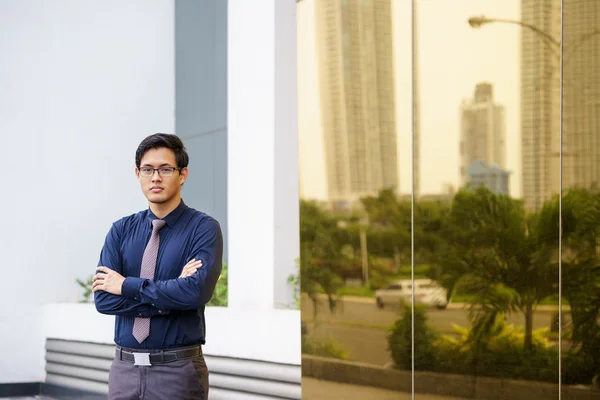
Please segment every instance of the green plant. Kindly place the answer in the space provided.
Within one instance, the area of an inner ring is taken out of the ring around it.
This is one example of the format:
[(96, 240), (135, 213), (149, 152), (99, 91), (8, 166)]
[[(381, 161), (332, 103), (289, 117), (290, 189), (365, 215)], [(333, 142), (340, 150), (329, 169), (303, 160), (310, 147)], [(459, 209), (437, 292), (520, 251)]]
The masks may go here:
[(222, 307), (227, 307), (228, 301), (228, 267), (227, 263), (223, 263), (221, 274), (219, 278), (212, 297), (207, 306)]
[(323, 339), (317, 340), (303, 334), (301, 346), (303, 354), (307, 354), (338, 359), (347, 360), (350, 358), (349, 352), (341, 345), (336, 342), (332, 339)]
[(489, 328), (484, 336), (475, 328), (468, 328), (455, 326), (456, 337), (444, 335), (435, 343), (436, 360), (433, 370), (438, 372), (457, 373), (516, 379), (523, 379), (552, 382), (557, 380), (558, 373), (558, 351), (550, 344), (545, 336), (547, 329), (540, 329), (532, 331), (532, 347), (529, 351), (525, 351), (523, 344), (526, 333), (523, 327), (516, 327), (512, 324), (507, 324), (503, 315), (498, 315)]
[(288, 276), (288, 281), (287, 279), (288, 284), (292, 287), (293, 292), (293, 296), (296, 308), (296, 309), (300, 309), (301, 305), (300, 300), (301, 302), (300, 291), (300, 274), (299, 270), (300, 266), (300, 261), (298, 257), (295, 261), (297, 272), (296, 274), (292, 274)]
[[(388, 347), (391, 353), (393, 361), (397, 367), (404, 369), (412, 369), (412, 345), (413, 333), (412, 310), (410, 304), (402, 303), (402, 317), (396, 321), (391, 330), (388, 340)], [(435, 349), (434, 345), (438, 338), (438, 334), (432, 327), (428, 325), (425, 307), (421, 305), (416, 305), (414, 315), (414, 350), (415, 360), (414, 364), (415, 370), (429, 370), (433, 368), (435, 357)]]
[(90, 275), (88, 279), (85, 282), (78, 278), (76, 278), (76, 282), (83, 290), (82, 297), (83, 298), (78, 301), (81, 303), (86, 303), (90, 302), (90, 298), (92, 294), (93, 275)]

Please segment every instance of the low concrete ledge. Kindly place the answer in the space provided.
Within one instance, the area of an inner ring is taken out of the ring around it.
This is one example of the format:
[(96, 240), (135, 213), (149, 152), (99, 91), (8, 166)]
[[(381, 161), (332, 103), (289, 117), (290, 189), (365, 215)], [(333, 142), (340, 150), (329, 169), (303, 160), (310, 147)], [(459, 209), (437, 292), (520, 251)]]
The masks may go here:
[[(431, 394), (469, 399), (488, 400), (535, 400), (556, 399), (558, 394), (558, 384), (485, 377), (427, 372), (415, 372), (415, 392), (425, 394)], [(302, 355), (302, 375), (330, 381), (376, 387), (405, 392), (411, 392), (411, 371), (384, 368), (363, 363), (338, 360), (308, 355)], [(600, 391), (585, 388), (562, 385), (562, 400), (600, 400)]]

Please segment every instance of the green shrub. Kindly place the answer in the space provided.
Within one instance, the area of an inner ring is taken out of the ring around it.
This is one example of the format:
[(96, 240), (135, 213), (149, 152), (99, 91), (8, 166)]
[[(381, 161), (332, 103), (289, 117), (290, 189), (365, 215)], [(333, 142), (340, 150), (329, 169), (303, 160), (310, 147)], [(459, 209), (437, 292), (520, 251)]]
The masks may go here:
[[(455, 326), (455, 336), (439, 335), (427, 323), (427, 316), (424, 308), (418, 305), (415, 309), (414, 326), (415, 370), (422, 370), (445, 373), (461, 374), (552, 382), (556, 382), (558, 375), (558, 351), (548, 341), (545, 336), (546, 329), (535, 330), (533, 336), (533, 348), (531, 353), (525, 352), (523, 348), (524, 329), (505, 322), (503, 316), (499, 317), (485, 336), (485, 342), (477, 341), (475, 334), (471, 329)], [(411, 369), (411, 355), (412, 345), (411, 312), (410, 305), (404, 304), (402, 317), (396, 321), (389, 337), (389, 348), (396, 367), (403, 369)], [(593, 375), (585, 360), (579, 360), (578, 369), (574, 357), (571, 365), (579, 372), (572, 372), (566, 377), (570, 383), (582, 383), (589, 384)]]
[(471, 329), (455, 326), (458, 338), (443, 336), (435, 343), (436, 355), (436, 362), (433, 370), (439, 372), (457, 373), (505, 378), (555, 382), (558, 376), (558, 351), (550, 345), (544, 335), (546, 329), (535, 330), (533, 336), (533, 348), (531, 353), (526, 353), (523, 347), (524, 329), (505, 322), (501, 315), (496, 321), (485, 339), (485, 343), (476, 342), (474, 333)]
[(93, 302), (92, 290), (93, 278), (94, 275), (90, 275), (86, 281), (85, 282), (78, 278), (76, 278), (76, 280), (77, 284), (81, 287), (83, 291), (82, 294), (82, 299), (78, 302), (82, 303)]
[[(403, 369), (412, 369), (412, 310), (409, 304), (403, 303), (401, 307), (402, 309), (402, 317), (396, 321), (391, 330), (388, 340), (388, 348), (390, 351), (394, 362), (397, 367)], [(435, 353), (435, 344), (438, 339), (438, 335), (436, 331), (427, 324), (427, 317), (424, 305), (416, 305), (414, 316), (414, 334), (415, 370), (430, 370), (434, 367)]]
[(228, 301), (228, 268), (227, 263), (223, 263), (222, 267), (222, 271), (217, 283), (212, 297), (207, 306), (223, 307), (227, 307)]
[(320, 339), (318, 340), (302, 334), (302, 341), (301, 346), (303, 354), (308, 354), (317, 356), (347, 360), (349, 359), (349, 352), (341, 345), (336, 342), (332, 339)]

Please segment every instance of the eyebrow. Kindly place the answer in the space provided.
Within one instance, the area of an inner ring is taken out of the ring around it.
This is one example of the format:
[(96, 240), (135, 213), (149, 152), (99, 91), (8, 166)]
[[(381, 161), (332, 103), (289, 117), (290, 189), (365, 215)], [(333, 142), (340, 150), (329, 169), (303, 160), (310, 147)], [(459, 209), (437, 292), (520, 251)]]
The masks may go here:
[[(172, 167), (173, 166), (167, 163), (164, 163), (162, 164), (157, 168), (168, 166), (168, 167)], [(151, 164), (144, 164), (140, 167), (153, 167), (153, 165)]]

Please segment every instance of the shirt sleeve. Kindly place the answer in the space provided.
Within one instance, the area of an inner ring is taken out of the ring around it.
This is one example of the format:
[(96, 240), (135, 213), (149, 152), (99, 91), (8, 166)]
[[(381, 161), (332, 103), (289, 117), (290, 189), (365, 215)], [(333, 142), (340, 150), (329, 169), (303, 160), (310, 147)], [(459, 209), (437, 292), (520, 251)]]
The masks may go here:
[(127, 277), (123, 283), (122, 294), (124, 298), (138, 300), (143, 303), (162, 309), (177, 310), (186, 310), (197, 309), (209, 302), (212, 296), (222, 269), (223, 239), (219, 223), (212, 218), (206, 220), (199, 225), (194, 234), (189, 260), (193, 259), (202, 260), (202, 267), (192, 275), (185, 278), (181, 278), (159, 281), (152, 279), (144, 279), (136, 277)]
[[(140, 317), (148, 317), (156, 315), (164, 315), (169, 314), (169, 310), (159, 308), (131, 299), (116, 295), (101, 290), (94, 293), (94, 300), (97, 311), (103, 314)], [(120, 250), (121, 238), (121, 230), (119, 222), (113, 224), (106, 237), (105, 242), (100, 255), (98, 266), (104, 266), (113, 270), (123, 275), (122, 258)]]

